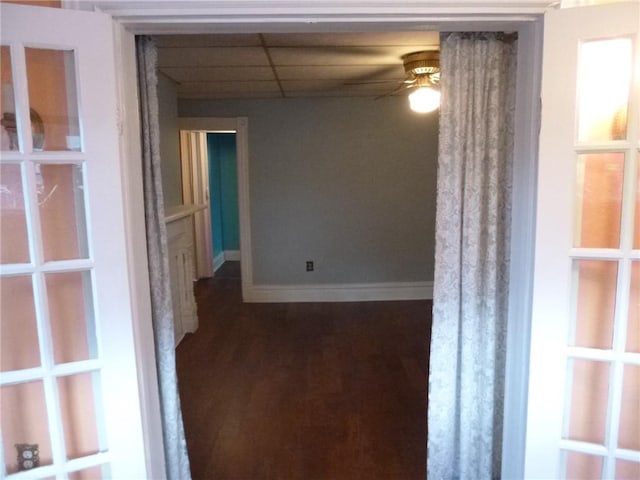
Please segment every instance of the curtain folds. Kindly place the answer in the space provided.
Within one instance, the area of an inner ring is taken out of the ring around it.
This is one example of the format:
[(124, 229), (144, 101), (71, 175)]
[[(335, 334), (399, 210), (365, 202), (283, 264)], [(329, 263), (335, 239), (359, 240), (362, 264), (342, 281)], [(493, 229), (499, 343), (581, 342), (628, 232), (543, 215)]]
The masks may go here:
[(516, 38), (502, 33), (442, 33), (441, 38), (441, 101), (436, 226), (436, 254), (429, 384), (427, 476), (430, 480), (453, 479), (491, 479), (500, 477), (502, 445), (502, 420), (504, 397), (505, 349), (508, 304), (514, 112), (515, 106)]
[(154, 336), (163, 426), (163, 436), (168, 480), (189, 480), (191, 476), (181, 413), (175, 362), (174, 328), (169, 269), (166, 227), (164, 220), (164, 213), (161, 172), (160, 167), (157, 80), (157, 52), (152, 37), (136, 37), (142, 140), (142, 151), (145, 213)]

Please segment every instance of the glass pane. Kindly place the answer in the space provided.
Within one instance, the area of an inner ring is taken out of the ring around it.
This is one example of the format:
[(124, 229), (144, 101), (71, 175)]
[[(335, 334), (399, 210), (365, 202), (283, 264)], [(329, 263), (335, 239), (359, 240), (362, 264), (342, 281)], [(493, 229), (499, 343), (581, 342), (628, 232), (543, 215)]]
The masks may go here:
[(576, 207), (575, 216), (576, 222), (574, 234), (574, 246), (586, 248), (619, 248), (620, 238), (624, 161), (624, 153), (599, 153), (578, 155), (576, 175)]
[(0, 169), (0, 239), (0, 263), (4, 264), (13, 263), (26, 263), (30, 261), (27, 227), (21, 170), (20, 164), (1, 164)]
[[(34, 140), (34, 150), (58, 151), (63, 150), (80, 150), (80, 136), (74, 55), (74, 51), (26, 48), (25, 52), (27, 69), (29, 100), (32, 113), (32, 124)], [(37, 117), (34, 122), (34, 113)]]
[(631, 280), (628, 318), (626, 344), (626, 351), (631, 352), (640, 353), (640, 262), (633, 261), (631, 265)]
[(569, 385), (571, 385), (571, 392), (568, 416), (568, 431), (564, 438), (581, 441), (604, 444), (607, 413), (607, 406), (610, 372), (610, 364), (606, 362), (600, 362), (578, 359), (570, 360), (571, 365), (569, 379)]
[[(634, 232), (633, 249), (640, 249), (640, 170), (639, 168), (637, 181), (636, 186), (636, 194), (634, 216)], [(640, 166), (640, 154), (638, 154), (637, 163)]]
[(593, 348), (610, 349), (612, 345), (616, 294), (618, 263), (614, 261), (586, 260), (577, 260), (573, 263), (577, 278), (575, 305), (576, 309), (575, 328), (575, 336), (573, 340), (573, 345)]
[(8, 474), (25, 469), (29, 464), (18, 464), (18, 452), (28, 450), (21, 457), (36, 462), (41, 466), (52, 464), (52, 456), (43, 386), (42, 382), (31, 382), (2, 387), (0, 391), (0, 419), (2, 430), (2, 439), (4, 447), (4, 459)]
[(53, 340), (54, 360), (56, 364), (97, 358), (96, 339), (92, 297), (91, 278), (89, 272), (66, 272), (46, 274), (46, 284), (49, 307), (51, 329)]
[(32, 280), (30, 276), (17, 276), (13, 277), (0, 277), (0, 363), (0, 371), (9, 371), (36, 367), (40, 365), (40, 359)]
[(621, 448), (635, 450), (640, 450), (640, 366), (627, 364), (624, 368), (622, 398), (618, 447)]
[(86, 469), (69, 473), (67, 478), (70, 480), (99, 480), (105, 478), (111, 478), (110, 471), (108, 465), (101, 465)]
[(74, 164), (57, 164), (53, 165), (37, 164), (36, 169), (36, 183), (38, 191), (38, 201), (42, 231), (44, 255), (45, 261), (84, 258), (88, 257), (85, 207), (84, 203), (82, 166)]
[(616, 480), (638, 480), (640, 477), (640, 463), (623, 460), (616, 460), (616, 471), (615, 476)]
[(86, 373), (58, 378), (58, 388), (67, 459), (72, 459), (94, 454), (101, 451), (98, 430), (96, 422), (96, 410), (95, 395), (100, 393), (98, 373)]
[(589, 41), (581, 44), (579, 54), (578, 87), (578, 137), (581, 142), (594, 142), (625, 139), (627, 130), (627, 107), (630, 89), (632, 66), (632, 42), (630, 38), (616, 38), (603, 40)]
[(603, 462), (602, 457), (574, 452), (566, 452), (566, 480), (600, 480), (602, 471)]
[(0, 49), (0, 107), (2, 114), (0, 121), (1, 128), (1, 151), (7, 151), (18, 150), (18, 143), (15, 112), (15, 102), (12, 73), (10, 47), (2, 45)]

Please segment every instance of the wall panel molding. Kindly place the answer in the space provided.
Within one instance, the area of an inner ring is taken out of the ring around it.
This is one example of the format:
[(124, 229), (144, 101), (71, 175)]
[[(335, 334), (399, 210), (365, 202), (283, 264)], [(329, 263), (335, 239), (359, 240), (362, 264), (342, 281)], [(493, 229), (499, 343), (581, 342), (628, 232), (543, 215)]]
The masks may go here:
[(355, 284), (299, 285), (253, 285), (246, 291), (244, 301), (254, 303), (267, 303), (282, 302), (286, 303), (303, 302), (340, 302), (373, 301), (421, 300), (433, 298), (433, 282), (407, 282), (385, 283)]

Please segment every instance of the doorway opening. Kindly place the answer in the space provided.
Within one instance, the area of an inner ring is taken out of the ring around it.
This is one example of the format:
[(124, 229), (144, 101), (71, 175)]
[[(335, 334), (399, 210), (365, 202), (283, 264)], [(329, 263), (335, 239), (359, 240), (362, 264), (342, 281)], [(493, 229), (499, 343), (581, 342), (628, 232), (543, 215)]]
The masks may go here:
[[(207, 143), (209, 174), (209, 200), (211, 220), (211, 231), (214, 273), (218, 271), (227, 262), (240, 262), (240, 241), (237, 168), (236, 133), (212, 131), (207, 133)], [(239, 268), (237, 273), (240, 274)]]
[(227, 262), (235, 262), (235, 266), (229, 267), (240, 272), (240, 220), (238, 190), (237, 132), (228, 130), (180, 130), (180, 169), (182, 173), (182, 204), (193, 206), (194, 263), (195, 279), (211, 278)]
[[(196, 279), (213, 277), (226, 262), (237, 262), (234, 267), (241, 278), (241, 296), (246, 301), (252, 278), (251, 232), (249, 201), (247, 118), (241, 117), (185, 117), (174, 119), (181, 138), (181, 163), (183, 202), (197, 204), (203, 207), (199, 210), (202, 214), (199, 219), (194, 217), (194, 241), (196, 258), (204, 258), (205, 265), (199, 268), (196, 264)], [(198, 148), (185, 148), (195, 144)]]
[[(243, 279), (243, 284), (245, 280), (244, 281), (244, 276)], [(252, 165), (253, 167), (253, 162)], [(194, 109), (194, 111), (195, 111), (195, 110)], [(254, 205), (255, 207), (255, 204)]]

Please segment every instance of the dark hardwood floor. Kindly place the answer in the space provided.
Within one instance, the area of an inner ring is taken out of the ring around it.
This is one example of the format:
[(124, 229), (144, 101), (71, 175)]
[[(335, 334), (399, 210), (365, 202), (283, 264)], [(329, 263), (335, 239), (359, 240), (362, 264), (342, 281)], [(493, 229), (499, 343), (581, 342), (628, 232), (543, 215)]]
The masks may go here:
[(431, 315), (431, 301), (338, 303), (241, 304), (239, 263), (227, 262), (213, 279), (199, 281), (196, 286), (200, 326), (195, 334), (187, 336), (177, 349), (177, 364), (184, 421), (193, 478), (218, 480), (237, 479), (333, 479), (338, 480), (425, 479), (427, 368)]

